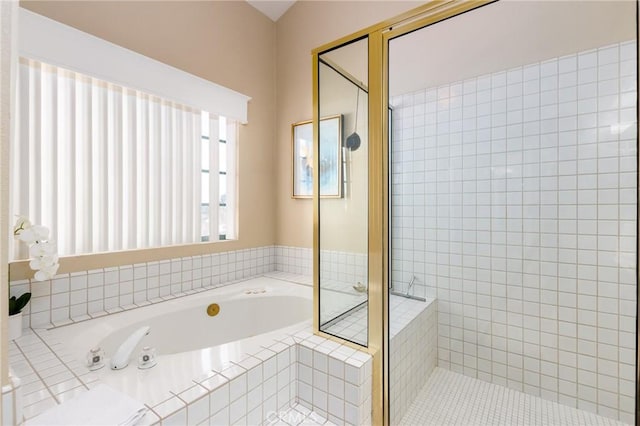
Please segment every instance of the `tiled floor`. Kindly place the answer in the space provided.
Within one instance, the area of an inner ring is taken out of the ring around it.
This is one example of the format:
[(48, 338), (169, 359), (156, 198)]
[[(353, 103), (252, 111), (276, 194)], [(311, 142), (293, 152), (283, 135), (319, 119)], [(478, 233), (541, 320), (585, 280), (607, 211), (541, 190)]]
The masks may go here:
[(606, 425), (624, 426), (623, 423), (581, 410), (565, 406), (498, 385), (489, 383), (440, 368), (436, 368), (400, 423), (402, 425), (471, 425), (475, 426), (486, 425)]
[(331, 426), (335, 424), (331, 422), (305, 407), (299, 404), (297, 404), (287, 410), (282, 412), (273, 412), (268, 415), (265, 424), (271, 426), (318, 426), (322, 425), (327, 426)]

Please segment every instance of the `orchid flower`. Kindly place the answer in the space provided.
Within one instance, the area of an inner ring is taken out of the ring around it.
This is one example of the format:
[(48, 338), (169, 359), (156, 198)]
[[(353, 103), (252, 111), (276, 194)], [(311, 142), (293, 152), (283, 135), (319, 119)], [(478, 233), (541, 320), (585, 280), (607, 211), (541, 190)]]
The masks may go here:
[(25, 216), (20, 215), (16, 215), (17, 217), (16, 224), (15, 222), (13, 233), (14, 231), (14, 236), (18, 237), (22, 231), (31, 227), (31, 223), (29, 219)]
[(49, 229), (43, 226), (35, 225), (23, 230), (18, 234), (18, 238), (22, 241), (28, 244), (32, 244), (38, 242), (47, 240), (49, 233)]
[(35, 241), (37, 242), (30, 247), (30, 255), (34, 257), (49, 256), (56, 254), (57, 250), (55, 244), (45, 241)]
[(34, 270), (38, 270), (56, 265), (58, 261), (58, 255), (54, 255), (50, 256), (46, 255), (45, 256), (37, 257), (31, 260), (29, 264), (30, 268)]
[(55, 275), (59, 267), (56, 243), (49, 241), (49, 235), (50, 231), (47, 227), (39, 225), (32, 225), (27, 216), (18, 216), (14, 228), (14, 236), (21, 241), (25, 242), (29, 247), (30, 256), (34, 258), (29, 263), (30, 268), (36, 271), (34, 278), (38, 281), (43, 281), (52, 279)]
[(59, 267), (59, 263), (55, 263), (55, 264), (42, 267), (42, 268), (35, 273), (34, 278), (38, 281), (43, 281), (52, 279), (55, 275)]
[(38, 281), (44, 281), (52, 279), (54, 277), (59, 265), (55, 265), (55, 268), (52, 267), (39, 270), (35, 273), (34, 278)]

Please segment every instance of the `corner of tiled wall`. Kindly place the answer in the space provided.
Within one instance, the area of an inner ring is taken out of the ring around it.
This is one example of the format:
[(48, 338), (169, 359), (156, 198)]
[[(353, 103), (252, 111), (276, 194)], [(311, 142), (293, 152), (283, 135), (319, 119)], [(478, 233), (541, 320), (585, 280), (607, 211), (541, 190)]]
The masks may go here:
[(312, 249), (308, 248), (285, 246), (275, 246), (276, 256), (276, 263), (275, 267), (277, 271), (285, 272), (294, 274), (311, 276), (312, 274), (313, 263), (312, 258)]
[(398, 425), (437, 365), (438, 342), (437, 319), (437, 301), (429, 299), (426, 303), (392, 296), (392, 303), (390, 310), (391, 320), (394, 324), (390, 330), (390, 347), (389, 352), (390, 374), (390, 424)]
[(370, 355), (317, 336), (312, 336), (298, 343), (297, 373), (298, 385), (298, 401), (301, 405), (336, 424), (368, 425), (371, 421), (371, 408), (372, 362)]

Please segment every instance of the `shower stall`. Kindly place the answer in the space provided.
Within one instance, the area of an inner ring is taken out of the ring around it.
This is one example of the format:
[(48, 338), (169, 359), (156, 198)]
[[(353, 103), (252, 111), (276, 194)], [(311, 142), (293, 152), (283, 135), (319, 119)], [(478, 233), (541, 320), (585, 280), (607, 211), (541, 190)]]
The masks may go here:
[[(314, 55), (314, 99), (316, 119), (343, 111), (326, 110), (330, 92), (347, 98), (347, 90), (331, 92), (323, 77), (323, 58), (331, 57), (336, 69), (355, 69), (367, 86), (366, 129), (360, 135), (368, 156), (366, 196), (359, 205), (349, 201), (349, 193), (332, 203), (359, 216), (366, 224), (367, 235), (360, 235), (367, 270), (358, 278), (367, 286), (366, 315), (359, 315), (359, 329), (368, 339), (353, 340), (336, 329), (317, 327), (319, 331), (366, 347), (374, 357), (373, 394), (374, 422), (389, 424), (637, 424), (637, 328), (638, 136), (636, 2), (544, 2), (434, 2), (315, 50)], [(345, 235), (320, 198), (316, 198), (315, 239), (316, 266), (324, 260), (325, 235)], [(320, 293), (332, 285), (325, 268), (316, 268), (315, 285)], [(318, 297), (319, 311), (326, 311), (329, 298)]]

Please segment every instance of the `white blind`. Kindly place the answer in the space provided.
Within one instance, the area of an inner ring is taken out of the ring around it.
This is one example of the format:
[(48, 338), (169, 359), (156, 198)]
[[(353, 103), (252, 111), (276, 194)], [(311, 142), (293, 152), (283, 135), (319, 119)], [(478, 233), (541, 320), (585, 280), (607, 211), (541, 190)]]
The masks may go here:
[[(34, 222), (50, 227), (60, 255), (78, 254), (196, 242), (201, 241), (201, 112), (197, 110), (123, 87), (33, 60), (21, 59), (19, 66), (16, 133), (11, 153), (11, 213), (27, 215)], [(26, 257), (14, 254), (14, 258)]]
[(125, 86), (132, 87), (160, 97), (204, 110), (214, 114), (224, 116), (243, 123), (247, 122), (248, 104), (250, 97), (132, 51), (25, 9), (19, 7), (18, 46), (20, 55)]

